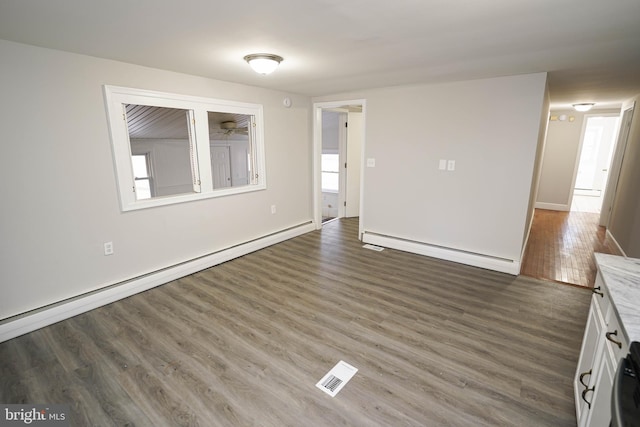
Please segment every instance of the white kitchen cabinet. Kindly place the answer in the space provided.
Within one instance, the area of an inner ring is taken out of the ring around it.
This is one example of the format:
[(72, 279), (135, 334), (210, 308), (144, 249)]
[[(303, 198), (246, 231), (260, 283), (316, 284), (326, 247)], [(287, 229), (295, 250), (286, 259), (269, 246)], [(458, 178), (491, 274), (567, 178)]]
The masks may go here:
[(616, 316), (615, 306), (611, 300), (600, 274), (598, 274), (592, 299), (577, 369), (574, 381), (574, 391), (577, 420), (578, 427), (605, 427), (609, 425), (611, 414), (611, 393), (613, 381), (619, 360), (628, 352), (629, 343), (622, 331), (620, 322)]
[(591, 397), (587, 396), (591, 401), (591, 408), (585, 421), (587, 426), (596, 426), (605, 427), (609, 426), (611, 419), (611, 395), (613, 383), (618, 361), (613, 359), (611, 354), (605, 351), (598, 364), (597, 369), (597, 376), (594, 383), (594, 390)]
[(574, 393), (578, 426), (586, 425), (586, 420), (588, 417), (590, 409), (589, 401), (596, 380), (598, 364), (597, 356), (602, 354), (602, 350), (597, 347), (603, 347), (602, 337), (605, 324), (594, 294), (591, 305), (584, 336), (579, 360), (574, 381)]

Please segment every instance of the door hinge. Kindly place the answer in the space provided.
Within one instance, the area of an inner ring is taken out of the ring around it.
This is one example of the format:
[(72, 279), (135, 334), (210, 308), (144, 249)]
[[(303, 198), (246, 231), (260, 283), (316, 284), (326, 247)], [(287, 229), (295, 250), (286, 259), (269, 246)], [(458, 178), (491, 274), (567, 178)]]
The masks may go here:
[(345, 127), (348, 127), (348, 122), (345, 122)]
[(345, 162), (344, 167), (345, 168), (347, 168), (347, 162)]
[(343, 205), (344, 206), (346, 207), (346, 200)]

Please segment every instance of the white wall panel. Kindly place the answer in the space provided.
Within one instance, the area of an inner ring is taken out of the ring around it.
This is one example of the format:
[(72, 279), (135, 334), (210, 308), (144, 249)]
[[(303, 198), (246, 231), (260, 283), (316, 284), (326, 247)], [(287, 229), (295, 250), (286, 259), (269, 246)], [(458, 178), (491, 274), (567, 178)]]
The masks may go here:
[[(2, 141), (0, 160), (2, 208), (0, 262), (0, 319), (5, 318), (101, 288), (294, 226), (311, 219), (311, 182), (310, 103), (307, 97), (267, 90), (9, 42), (0, 41), (0, 94), (0, 137)], [(102, 88), (104, 84), (263, 104), (264, 108), (267, 190), (123, 213), (119, 206)], [(113, 241), (115, 254), (103, 256), (103, 242)], [(285, 109), (281, 102), (284, 95), (292, 98), (294, 106)], [(276, 204), (278, 214), (271, 214), (270, 206)]]
[[(442, 84), (397, 87), (314, 98), (314, 102), (356, 98), (365, 98), (367, 103), (365, 157), (375, 159), (375, 167), (366, 167), (364, 172), (363, 205), (364, 231), (506, 260), (520, 260), (525, 232), (546, 88), (546, 73)], [(455, 171), (439, 170), (440, 159), (455, 161)]]

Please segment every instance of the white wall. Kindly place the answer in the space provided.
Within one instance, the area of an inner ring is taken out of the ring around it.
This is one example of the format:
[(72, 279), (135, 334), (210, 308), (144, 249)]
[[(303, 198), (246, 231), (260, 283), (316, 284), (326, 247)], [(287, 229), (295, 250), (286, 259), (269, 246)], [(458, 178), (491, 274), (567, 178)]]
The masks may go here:
[(623, 105), (623, 111), (635, 102), (635, 107), (621, 169), (616, 193), (610, 217), (609, 230), (626, 255), (633, 258), (640, 258), (640, 93)]
[(523, 234), (522, 258), (524, 255), (535, 211), (536, 198), (538, 191), (541, 178), (543, 157), (545, 150), (544, 148), (548, 130), (548, 120), (550, 105), (550, 96), (547, 83), (545, 86), (545, 93), (540, 116), (538, 140), (536, 152), (536, 156), (534, 166), (534, 175), (529, 196), (528, 209), (526, 224), (526, 228)]
[(131, 149), (132, 154), (149, 154), (151, 158), (151, 163), (153, 171), (153, 191), (154, 197), (158, 197), (170, 195), (189, 193), (193, 192), (193, 184), (191, 168), (190, 145), (190, 140), (130, 139)]
[[(375, 167), (364, 170), (363, 207), (364, 231), (457, 250), (470, 252), (520, 262), (526, 226), (546, 88), (546, 73), (534, 74), (442, 84), (394, 87), (314, 98), (315, 102), (360, 98), (367, 99), (365, 158), (375, 158)], [(452, 172), (439, 170), (439, 159), (456, 160), (456, 170)]]
[(348, 124), (347, 133), (346, 161), (347, 165), (346, 171), (345, 198), (346, 205), (345, 210), (345, 217), (357, 217), (360, 213), (360, 195), (362, 164), (362, 149), (364, 138), (363, 132), (364, 130), (364, 124), (363, 113), (359, 112), (349, 112), (347, 120)]
[[(0, 268), (0, 320), (5, 318), (111, 285), (115, 283), (285, 229), (312, 219), (310, 117), (310, 100), (305, 97), (52, 50), (0, 41), (0, 137), (1, 141), (0, 170), (2, 205)], [(213, 199), (122, 213), (119, 206), (102, 89), (104, 84), (263, 104), (264, 108), (267, 190)], [(103, 256), (103, 242), (114, 241), (115, 255)], [(283, 108), (281, 100), (286, 95), (293, 99), (293, 108)], [(277, 214), (271, 214), (270, 205), (277, 205)]]
[[(536, 202), (536, 207), (540, 208), (560, 210), (569, 210), (571, 205), (571, 194), (575, 168), (579, 160), (578, 153), (584, 122), (585, 115), (619, 113), (618, 109), (608, 109), (600, 110), (596, 109), (586, 113), (569, 110), (551, 110), (551, 116), (558, 117), (562, 115), (567, 115), (567, 121), (554, 120), (549, 122), (542, 166), (542, 170)], [(570, 121), (571, 116), (574, 120)]]

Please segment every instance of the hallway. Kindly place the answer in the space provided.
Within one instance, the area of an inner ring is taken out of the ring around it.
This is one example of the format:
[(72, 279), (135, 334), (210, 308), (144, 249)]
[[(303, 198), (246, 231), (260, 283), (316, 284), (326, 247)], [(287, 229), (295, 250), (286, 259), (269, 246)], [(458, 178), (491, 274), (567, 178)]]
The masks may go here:
[(606, 228), (598, 225), (599, 213), (574, 211), (570, 212), (536, 209), (530, 234), (520, 274), (531, 277), (593, 288), (595, 280), (596, 268), (592, 253), (598, 252), (621, 255), (614, 242), (606, 237)]

